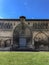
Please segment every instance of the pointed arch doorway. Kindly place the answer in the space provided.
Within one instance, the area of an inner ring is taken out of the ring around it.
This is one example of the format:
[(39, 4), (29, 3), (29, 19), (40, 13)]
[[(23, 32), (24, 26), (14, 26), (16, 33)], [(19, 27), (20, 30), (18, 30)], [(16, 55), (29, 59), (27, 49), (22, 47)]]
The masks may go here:
[(48, 51), (49, 50), (49, 46), (48, 37), (45, 33), (41, 32), (37, 33), (34, 39), (34, 42), (35, 50), (44, 51)]
[(30, 41), (30, 45), (32, 42), (32, 38), (31, 40), (32, 37), (30, 28), (25, 24), (21, 25), (23, 24), (19, 24), (19, 25), (15, 27), (13, 34), (13, 44), (16, 45), (16, 48), (25, 49), (26, 49)]

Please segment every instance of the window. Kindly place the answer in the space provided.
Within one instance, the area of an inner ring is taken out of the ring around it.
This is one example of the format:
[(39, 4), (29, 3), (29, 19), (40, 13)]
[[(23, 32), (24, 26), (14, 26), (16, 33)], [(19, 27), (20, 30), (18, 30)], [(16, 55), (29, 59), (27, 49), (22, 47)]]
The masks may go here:
[(33, 23), (33, 29), (48, 29), (48, 23)]

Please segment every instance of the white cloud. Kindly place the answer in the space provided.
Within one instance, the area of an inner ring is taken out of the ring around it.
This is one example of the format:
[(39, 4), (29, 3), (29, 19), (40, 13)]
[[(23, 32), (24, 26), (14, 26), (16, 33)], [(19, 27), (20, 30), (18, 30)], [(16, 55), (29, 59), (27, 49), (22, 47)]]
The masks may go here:
[(0, 19), (3, 19), (2, 15), (1, 17), (0, 15)]

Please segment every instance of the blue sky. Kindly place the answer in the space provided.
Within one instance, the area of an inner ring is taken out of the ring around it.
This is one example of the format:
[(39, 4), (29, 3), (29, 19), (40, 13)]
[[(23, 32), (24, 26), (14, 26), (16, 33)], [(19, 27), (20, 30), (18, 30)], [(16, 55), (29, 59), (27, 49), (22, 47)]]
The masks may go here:
[(43, 19), (41, 18), (46, 19), (44, 18), (49, 19), (49, 0), (0, 0), (0, 18), (15, 18), (16, 19), (20, 17), (18, 16), (26, 16), (26, 18), (41, 19), (39, 18)]

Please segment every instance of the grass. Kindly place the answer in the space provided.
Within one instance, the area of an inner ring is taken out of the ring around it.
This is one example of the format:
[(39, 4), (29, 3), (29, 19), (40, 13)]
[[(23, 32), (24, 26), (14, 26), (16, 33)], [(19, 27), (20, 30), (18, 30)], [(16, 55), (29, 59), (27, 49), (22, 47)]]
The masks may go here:
[(0, 65), (49, 65), (49, 52), (0, 52)]

